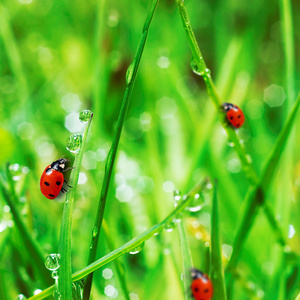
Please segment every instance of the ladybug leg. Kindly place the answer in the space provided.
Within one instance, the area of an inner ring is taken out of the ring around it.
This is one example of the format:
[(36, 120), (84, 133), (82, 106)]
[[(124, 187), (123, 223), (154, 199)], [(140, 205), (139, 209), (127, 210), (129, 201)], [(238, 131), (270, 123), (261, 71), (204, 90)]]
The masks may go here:
[(64, 181), (68, 187), (73, 188), (73, 187), (69, 185), (65, 179), (64, 180)]
[(61, 192), (64, 193), (68, 191), (66, 189), (62, 187)]
[(71, 169), (75, 169), (75, 167), (69, 167), (65, 169), (61, 172), (66, 172), (66, 171)]

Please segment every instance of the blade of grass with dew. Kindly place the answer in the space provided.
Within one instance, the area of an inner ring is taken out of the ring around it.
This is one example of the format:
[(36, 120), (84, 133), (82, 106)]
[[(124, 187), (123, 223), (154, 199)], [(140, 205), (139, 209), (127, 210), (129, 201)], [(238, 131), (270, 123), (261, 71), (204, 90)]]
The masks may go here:
[(285, 124), (278, 137), (268, 159), (258, 182), (253, 188), (251, 187), (247, 193), (245, 201), (247, 206), (244, 215), (243, 220), (238, 230), (234, 243), (233, 250), (231, 258), (227, 267), (227, 271), (234, 271), (237, 265), (244, 241), (254, 221), (258, 207), (262, 205), (264, 201), (264, 196), (267, 192), (280, 158), (292, 127), (295, 120), (300, 103), (300, 93), (299, 93), (294, 106), (292, 110), (289, 115), (288, 119)]
[[(242, 164), (243, 170), (251, 183), (254, 185), (258, 182), (258, 178), (254, 170), (251, 162), (251, 158), (247, 154), (244, 145), (240, 143), (239, 139), (234, 129), (226, 124), (224, 121), (224, 117), (223, 113), (220, 108), (221, 102), (219, 95), (218, 95), (210, 74), (210, 71), (207, 67), (202, 55), (191, 26), (190, 20), (182, 0), (177, 0), (177, 4), (184, 28), (186, 32), (189, 44), (192, 52), (193, 58), (195, 61), (195, 65), (197, 73), (203, 76), (207, 89), (208, 94), (214, 104), (216, 109), (219, 116), (219, 120), (227, 133), (228, 139), (232, 142)], [(272, 213), (267, 215), (268, 220), (273, 224), (277, 224), (274, 217)], [(277, 225), (276, 229), (277, 233), (281, 231), (280, 227)]]
[(62, 220), (60, 235), (59, 250), (60, 257), (59, 282), (58, 286), (60, 295), (61, 295), (62, 299), (72, 299), (72, 285), (71, 252), (72, 226), (72, 216), (75, 194), (78, 181), (80, 168), (83, 154), (83, 150), (85, 145), (87, 136), (92, 120), (93, 114), (91, 114), (83, 134), (82, 141), (80, 148), (75, 158), (74, 164), (74, 168), (71, 173), (69, 183), (72, 188), (70, 188), (65, 198)]
[[(118, 119), (115, 133), (113, 138), (112, 145), (107, 158), (105, 169), (105, 173), (102, 185), (100, 197), (94, 228), (93, 230), (97, 232), (92, 238), (89, 254), (88, 264), (92, 263), (96, 257), (97, 248), (105, 207), (110, 181), (120, 138), (124, 122), (130, 102), (133, 89), (136, 77), (143, 51), (146, 41), (151, 21), (158, 4), (158, 0), (154, 0), (151, 6), (145, 21), (142, 34), (134, 60), (128, 68), (126, 75), (126, 82), (127, 84)], [(90, 296), (91, 287), (93, 278), (93, 274), (90, 274), (87, 279), (84, 289), (84, 295), (83, 299), (88, 300)]]
[(181, 256), (183, 267), (183, 276), (182, 281), (183, 279), (183, 284), (185, 300), (189, 300), (193, 299), (191, 295), (191, 288), (190, 290), (191, 282), (191, 275), (190, 275), (193, 265), (190, 248), (188, 243), (184, 226), (183, 221), (182, 219), (178, 225), (179, 237), (180, 248), (181, 252)]
[[(209, 180), (205, 179), (186, 194), (185, 200), (180, 203), (164, 220), (157, 224), (153, 226), (149, 229), (131, 240), (118, 248), (99, 259), (89, 265), (81, 270), (73, 274), (72, 279), (73, 282), (84, 278), (102, 266), (117, 259), (117, 258), (135, 248), (154, 236), (160, 233), (165, 228), (165, 224), (172, 222), (175, 216), (177, 216), (185, 211), (186, 207), (188, 207), (194, 199), (195, 195), (202, 191), (206, 188), (208, 181)], [(27, 299), (30, 300), (34, 300), (43, 299), (48, 296), (52, 293), (55, 287), (52, 285), (40, 293)]]
[(22, 240), (25, 246), (25, 251), (27, 251), (29, 257), (32, 257), (32, 262), (36, 269), (39, 274), (44, 286), (50, 285), (53, 281), (48, 271), (45, 267), (44, 262), (44, 256), (36, 241), (34, 239), (28, 230), (22, 219), (22, 218), (15, 204), (17, 201), (17, 197), (14, 190), (13, 180), (12, 179), (7, 165), (6, 171), (8, 183), (8, 187), (6, 187), (2, 179), (2, 175), (0, 178), (2, 187), (1, 188), (3, 196), (7, 204), (10, 208), (13, 218), (14, 222)]
[[(130, 300), (129, 292), (126, 281), (124, 271), (122, 270), (123, 268), (121, 264), (118, 259), (117, 259), (113, 261), (116, 271), (117, 278), (118, 278), (123, 295), (125, 300)], [(107, 224), (104, 219), (102, 223), (102, 226), (103, 230), (106, 240), (109, 250), (110, 251), (111, 251), (116, 248), (114, 246), (114, 245), (109, 233), (109, 229)]]
[(202, 76), (205, 82), (208, 94), (216, 108), (220, 120), (222, 125), (227, 133), (229, 139), (234, 145), (237, 153), (240, 159), (243, 166), (244, 171), (246, 175), (252, 184), (255, 184), (257, 181), (257, 176), (254, 171), (250, 159), (249, 159), (244, 146), (240, 142), (238, 137), (234, 129), (230, 127), (223, 121), (224, 117), (224, 114), (220, 108), (222, 103), (211, 78), (210, 71), (207, 67), (199, 47), (196, 40), (194, 33), (191, 26), (190, 20), (182, 0), (177, 0), (177, 5), (188, 40), (195, 64), (196, 72)]
[(213, 199), (212, 203), (211, 224), (211, 270), (210, 274), (214, 289), (214, 294), (213, 299), (221, 300), (225, 300), (227, 299), (226, 295), (224, 279), (222, 266), (221, 245), (219, 229), (219, 214), (218, 209), (217, 186), (217, 180), (215, 180), (213, 188)]

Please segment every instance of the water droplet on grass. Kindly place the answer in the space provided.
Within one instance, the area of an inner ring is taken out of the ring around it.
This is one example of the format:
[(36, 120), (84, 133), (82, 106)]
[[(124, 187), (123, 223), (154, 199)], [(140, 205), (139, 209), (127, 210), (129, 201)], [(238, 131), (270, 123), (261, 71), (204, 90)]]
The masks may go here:
[(84, 110), (80, 112), (79, 117), (80, 121), (84, 123), (88, 122), (90, 119), (92, 115), (92, 112), (89, 110)]
[(93, 237), (97, 236), (98, 232), (98, 227), (96, 226), (94, 226), (92, 233)]
[(72, 134), (67, 140), (67, 147), (66, 145), (67, 150), (68, 150), (73, 153), (78, 153), (80, 149), (82, 142), (82, 135), (80, 134)]
[(127, 85), (129, 85), (132, 79), (134, 69), (135, 63), (136, 62), (132, 62), (129, 66), (126, 73), (126, 81)]
[(141, 244), (129, 250), (129, 254), (137, 254), (137, 253), (141, 252), (145, 244), (145, 242), (142, 242)]
[(17, 300), (23, 300), (27, 299), (23, 294), (19, 294), (16, 299)]
[(56, 253), (48, 255), (45, 261), (45, 265), (47, 269), (52, 271), (57, 270), (60, 266), (59, 264), (60, 254), (54, 254)]
[(204, 202), (204, 195), (201, 193), (196, 193), (193, 200), (190, 205), (185, 209), (188, 210), (191, 212), (196, 212), (202, 209), (202, 206)]
[(175, 224), (172, 219), (171, 221), (167, 222), (164, 227), (167, 232), (172, 232), (174, 230)]
[(202, 76), (206, 73), (204, 71), (199, 68), (197, 63), (195, 59), (192, 59), (190, 65), (192, 69), (192, 71), (197, 75)]

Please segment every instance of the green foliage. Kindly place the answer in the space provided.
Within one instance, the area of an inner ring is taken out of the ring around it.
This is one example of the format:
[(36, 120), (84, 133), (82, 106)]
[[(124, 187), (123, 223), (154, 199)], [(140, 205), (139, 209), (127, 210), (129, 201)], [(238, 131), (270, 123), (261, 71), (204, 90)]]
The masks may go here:
[[(300, 192), (299, 111), (300, 96), (296, 99), (300, 66), (295, 54), (300, 38), (298, 32), (300, 3), (287, 0), (266, 2), (255, 0), (247, 4), (236, 1), (127, 1), (63, 1), (0, 0), (0, 245), (0, 299), (15, 299), (19, 293), (31, 299), (53, 299), (53, 293), (57, 288), (64, 298), (80, 300), (88, 275), (92, 285), (85, 285), (85, 299), (189, 299), (189, 270), (192, 266), (212, 274), (216, 298), (225, 300), (223, 270), (227, 299), (296, 299), (299, 295)], [(52, 201), (45, 198), (39, 190), (40, 175), (46, 166), (63, 156), (70, 159), (74, 170), (64, 173), (69, 184), (73, 187), (66, 195)], [(220, 106), (223, 102), (235, 103), (243, 109), (246, 119), (244, 126), (237, 131), (228, 125)], [(60, 253), (59, 277), (56, 283), (43, 262), (50, 253)], [(72, 134), (79, 134), (85, 130), (83, 144), (75, 155), (66, 149), (66, 139)], [(91, 110), (94, 114), (90, 130), (78, 121), (81, 110)], [(173, 190), (191, 191), (177, 203), (174, 209)], [(218, 180), (218, 188), (213, 184), (213, 192), (207, 191), (212, 185), (202, 179), (207, 177)]]

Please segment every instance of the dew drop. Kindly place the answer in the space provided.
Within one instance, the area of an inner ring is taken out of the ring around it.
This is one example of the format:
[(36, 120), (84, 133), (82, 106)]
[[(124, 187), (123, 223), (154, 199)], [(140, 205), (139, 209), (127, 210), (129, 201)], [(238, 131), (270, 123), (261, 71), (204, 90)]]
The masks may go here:
[(211, 70), (207, 68), (206, 67), (205, 72), (208, 77), (210, 77), (211, 73)]
[(97, 236), (98, 232), (98, 226), (94, 226), (92, 233), (92, 236), (95, 237)]
[(17, 300), (23, 300), (27, 299), (23, 294), (19, 294), (16, 299)]
[(47, 269), (52, 271), (57, 270), (60, 266), (59, 264), (60, 254), (54, 254), (56, 253), (48, 255), (45, 261), (45, 265)]
[(126, 81), (127, 85), (129, 85), (132, 79), (134, 68), (135, 64), (134, 60), (129, 66), (126, 73)]
[(73, 153), (78, 153), (80, 149), (82, 142), (82, 135), (80, 134), (72, 134), (67, 140), (67, 147), (66, 145), (67, 150), (68, 150)]
[(129, 254), (137, 254), (137, 253), (141, 252), (145, 244), (145, 242), (142, 242), (141, 244), (129, 250)]
[(172, 232), (174, 230), (175, 224), (172, 219), (171, 221), (167, 222), (164, 227), (167, 232)]
[(181, 197), (181, 192), (178, 190), (176, 190), (173, 192), (174, 198), (175, 201), (179, 201), (180, 200), (182, 196)]
[(84, 123), (87, 123), (90, 119), (92, 115), (92, 112), (89, 110), (84, 110), (80, 112), (79, 117), (80, 121)]
[(195, 59), (192, 59), (190, 65), (192, 69), (192, 71), (197, 75), (202, 76), (206, 73), (202, 72), (204, 71), (200, 69)]
[(194, 198), (191, 203), (186, 209), (187, 210), (189, 210), (191, 212), (196, 212), (202, 209), (202, 206), (204, 202), (204, 195), (201, 193), (196, 193), (194, 196)]

